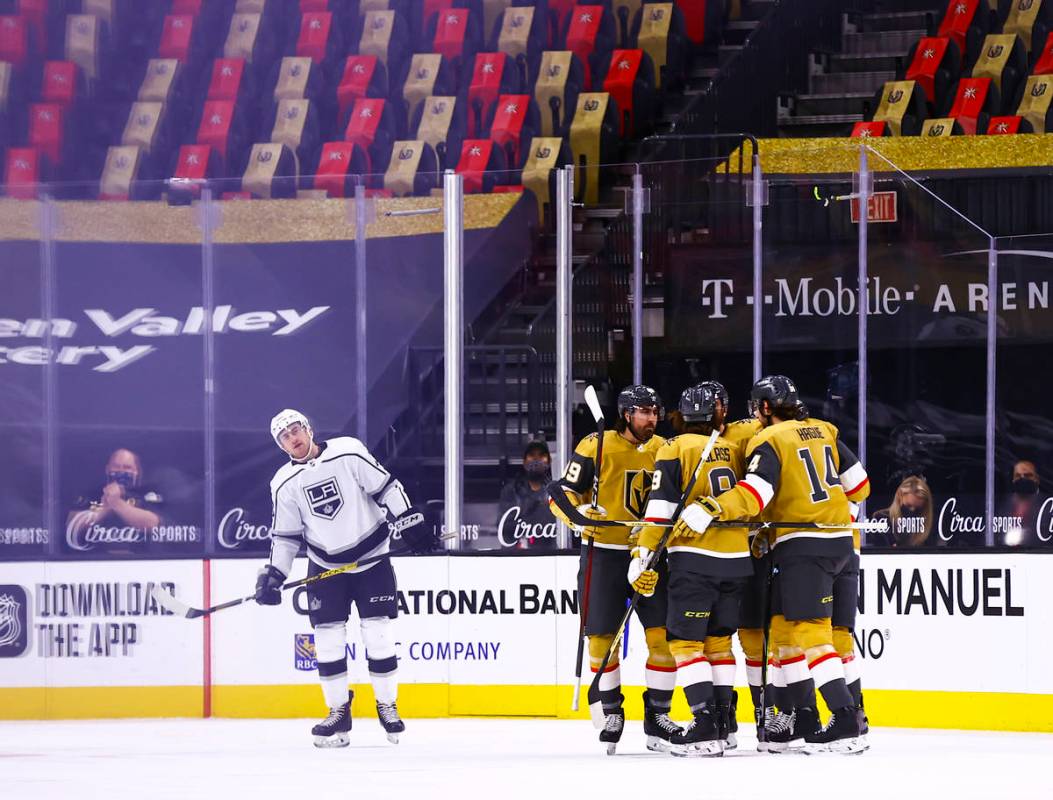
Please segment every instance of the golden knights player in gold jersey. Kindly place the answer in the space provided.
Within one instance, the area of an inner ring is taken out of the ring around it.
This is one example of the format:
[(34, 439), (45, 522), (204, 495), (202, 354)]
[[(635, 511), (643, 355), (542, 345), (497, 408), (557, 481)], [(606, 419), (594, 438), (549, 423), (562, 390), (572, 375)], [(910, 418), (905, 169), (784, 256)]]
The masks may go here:
[[(666, 440), (653, 434), (662, 411), (661, 399), (651, 387), (637, 385), (626, 388), (619, 394), (616, 430), (604, 432), (598, 503), (596, 510), (591, 505), (598, 435), (590, 434), (579, 443), (561, 479), (553, 486), (551, 508), (555, 515), (574, 528), (566, 513), (575, 507), (586, 517), (619, 520), (642, 519), (651, 485), (656, 453)], [(582, 532), (583, 546), (578, 575), (578, 589), (583, 609), (591, 670), (595, 673), (614, 639), (633, 589), (624, 582), (629, 562), (631, 526), (586, 528)], [(666, 641), (666, 605), (664, 592), (640, 601), (636, 611), (645, 633), (649, 653), (645, 671), (645, 732), (649, 749), (667, 749), (669, 737), (680, 730), (668, 717), (676, 676), (675, 665)], [(608, 744), (608, 753), (620, 739), (624, 725), (619, 660), (617, 652), (611, 658), (599, 684), (606, 723), (599, 740)], [(594, 540), (588, 597), (585, 591), (587, 541)]]
[[(693, 714), (693, 721), (685, 732), (671, 736), (674, 755), (721, 756), (725, 747), (734, 747), (732, 706), (735, 666), (730, 639), (738, 627), (741, 593), (753, 571), (747, 528), (704, 527), (700, 535), (693, 530), (693, 517), (706, 512), (694, 501), (732, 489), (743, 474), (742, 448), (718, 435), (690, 491), (684, 511), (674, 526), (667, 544), (669, 580), (660, 590), (668, 593), (667, 636), (677, 667), (677, 676)], [(670, 523), (714, 431), (721, 431), (727, 409), (727, 392), (721, 384), (710, 380), (683, 391), (679, 406), (685, 425), (684, 431), (659, 450), (645, 522), (629, 568), (628, 580), (641, 595), (651, 596), (659, 579), (657, 572), (643, 568), (662, 537), (663, 528), (645, 523)]]
[[(754, 550), (754, 571), (743, 592), (739, 615), (739, 640), (745, 656), (746, 676), (755, 710), (755, 717), (759, 723), (762, 673), (764, 657), (764, 627), (767, 610), (764, 605), (767, 599), (766, 585), (770, 558), (765, 547), (757, 546)], [(761, 421), (752, 416), (725, 424), (721, 436), (744, 453), (750, 440), (763, 429)], [(775, 673), (772, 662), (769, 662), (768, 682), (770, 689)], [(769, 708), (773, 705), (773, 691), (765, 694), (765, 701)], [(760, 533), (761, 538), (766, 542), (768, 533)], [(765, 744), (759, 742), (759, 749), (767, 749)], [(735, 716), (735, 705), (732, 709), (732, 721)]]
[[(866, 745), (860, 741), (864, 716), (846, 685), (843, 663), (835, 645), (831, 620), (835, 581), (853, 566), (855, 532), (851, 529), (808, 529), (778, 528), (771, 540), (777, 576), (773, 589), (772, 640), (786, 683), (785, 693), (794, 708), (796, 727), (803, 731), (806, 749), (856, 753)], [(763, 513), (763, 519), (806, 523), (847, 524), (853, 520), (851, 504), (861, 502), (870, 492), (864, 468), (848, 447), (839, 440), (835, 427), (821, 420), (804, 418), (795, 383), (778, 374), (760, 379), (754, 386), (750, 396), (763, 429), (746, 446), (746, 475), (732, 490), (696, 502), (703, 514), (694, 514), (691, 527), (701, 533), (712, 519), (749, 519)], [(834, 715), (821, 730), (813, 699), (816, 686)]]

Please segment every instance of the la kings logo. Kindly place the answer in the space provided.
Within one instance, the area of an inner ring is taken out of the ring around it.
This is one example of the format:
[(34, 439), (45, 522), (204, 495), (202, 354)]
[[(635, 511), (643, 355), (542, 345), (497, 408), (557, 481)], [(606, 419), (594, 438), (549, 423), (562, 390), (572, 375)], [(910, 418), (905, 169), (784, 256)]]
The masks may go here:
[(343, 506), (343, 500), (337, 478), (330, 478), (321, 482), (304, 488), (305, 495), (312, 514), (327, 520), (333, 520)]

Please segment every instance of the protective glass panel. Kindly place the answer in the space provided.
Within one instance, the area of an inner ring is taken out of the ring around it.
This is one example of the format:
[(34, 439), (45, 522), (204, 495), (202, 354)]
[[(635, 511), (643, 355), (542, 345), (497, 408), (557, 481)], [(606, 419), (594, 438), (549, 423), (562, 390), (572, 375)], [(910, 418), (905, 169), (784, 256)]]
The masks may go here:
[(853, 450), (859, 450), (857, 374), (858, 370), (858, 279), (859, 227), (853, 219), (853, 173), (858, 166), (859, 149), (838, 144), (803, 146), (797, 145), (769, 153), (762, 149), (762, 160), (769, 185), (769, 205), (764, 209), (762, 297), (747, 297), (747, 303), (762, 303), (762, 374), (781, 374), (793, 379), (809, 415), (829, 421), (838, 427), (840, 440)]
[[(670, 143), (664, 151), (653, 148), (639, 168), (649, 207), (643, 217), (640, 253), (643, 264), (641, 373), (644, 383), (657, 387), (666, 407), (666, 420), (659, 433), (667, 437), (680, 431), (679, 398), (684, 389), (707, 380), (722, 382), (729, 394), (728, 421), (741, 417), (746, 393), (752, 381), (753, 343), (753, 308), (744, 301), (752, 292), (754, 266), (753, 210), (747, 203), (751, 182), (752, 147), (739, 139), (726, 137)], [(631, 273), (634, 247), (629, 237), (624, 250)], [(626, 296), (629, 314), (633, 314), (634, 289)]]
[[(1050, 344), (1049, 299), (1053, 253), (1053, 233), (1024, 233), (996, 239), (998, 279), (998, 334), (995, 406), (994, 518), (991, 535), (994, 544), (1013, 548), (1028, 547), (1048, 549), (1053, 543), (1053, 502), (1050, 498), (1050, 470), (1053, 442), (1053, 418), (1043, 403), (1034, 401), (1047, 391), (1048, 381), (1042, 366)], [(1033, 189), (1049, 182), (1049, 171), (1038, 170), (1032, 182), (1015, 184), (1016, 201), (1022, 189)], [(1031, 229), (1041, 230), (1045, 223), (1025, 214), (1014, 219), (1028, 222)]]
[[(288, 575), (292, 581), (380, 556), (385, 549), (404, 557), (406, 543), (389, 529), (388, 503), (400, 514), (403, 500), (430, 509), (441, 526), (445, 484), (443, 451), (443, 214), (433, 172), (424, 191), (398, 192), (389, 173), (299, 178), (297, 199), (221, 199), (213, 204), (214, 244), (208, 273), (214, 306), (230, 314), (226, 330), (213, 336), (213, 415), (216, 488), (214, 554), (225, 558), (213, 566), (225, 596), (252, 591), (257, 569), (271, 551), (271, 533), (299, 548)], [(353, 684), (369, 683), (368, 643), (358, 623), (361, 618), (387, 615), (393, 607), (410, 616), (428, 613), (449, 585), (448, 569), (430, 560), (393, 558), (395, 585), (384, 563), (365, 572), (369, 593), (342, 602), (340, 592), (351, 590), (338, 576), (295, 591), (265, 633), (252, 641), (250, 659), (243, 658), (218, 641), (224, 635), (235, 641), (237, 620), (217, 617), (216, 685), (283, 682), (316, 684), (316, 664), (340, 658), (330, 641), (313, 629), (344, 603), (352, 608), (347, 645), (348, 680)], [(404, 629), (398, 650), (401, 683), (447, 683), (448, 664), (434, 660), (434, 641), (422, 650), (424, 632)], [(271, 561), (285, 569), (289, 562), (276, 549)], [(434, 629), (435, 640), (447, 641), (444, 623)], [(274, 493), (287, 481), (284, 498), (274, 504)], [(269, 653), (290, 653), (279, 667)]]
[(464, 496), (462, 548), (508, 554), (557, 549), (559, 530), (548, 506), (547, 486), (552, 476), (552, 460), (555, 449), (555, 260), (552, 227), (555, 205), (554, 180), (549, 198), (536, 186), (526, 187), (520, 170), (486, 170), (480, 173), (464, 172), (464, 312), (465, 334), (463, 353), (464, 427)]
[(954, 179), (908, 177), (876, 150), (869, 150), (868, 159), (874, 174), (874, 193), (870, 205), (867, 267), (871, 310), (868, 327), (867, 465), (872, 487), (869, 515), (889, 518), (890, 533), (868, 537), (869, 546), (924, 548), (982, 546), (985, 541), (987, 269), (990, 238), (965, 215), (969, 200)]
[(0, 200), (0, 260), (4, 265), (5, 288), (0, 303), (0, 331), (4, 340), (0, 352), (0, 434), (9, 444), (0, 471), (0, 561), (44, 560), (57, 545), (56, 532), (48, 524), (48, 388), (53, 374), (56, 344), (59, 352), (71, 325), (60, 326), (58, 331), (48, 324), (45, 290), (47, 276), (43, 266), (49, 242), (41, 227), (51, 206), (34, 200)]
[[(55, 326), (70, 325), (61, 338), (62, 350), (55, 358), (54, 428), (58, 515), (64, 528), (55, 554), (69, 559), (174, 558), (200, 557), (205, 551), (205, 349), (201, 233), (192, 207), (164, 202), (106, 201), (58, 201), (49, 299)], [(164, 186), (148, 185), (149, 191), (159, 196)]]
[(269, 481), (290, 458), (281, 452), (270, 430), (270, 420), (285, 408), (300, 412), (309, 421), (317, 443), (341, 435), (359, 435), (354, 425), (355, 379), (355, 282), (353, 206), (346, 200), (217, 199), (210, 205), (214, 241), (208, 273), (211, 303), (221, 320), (211, 335), (213, 396), (211, 403), (215, 438), (214, 467), (216, 478), (215, 536), (211, 543), (215, 555), (252, 555), (265, 558), (270, 549), (271, 497)]

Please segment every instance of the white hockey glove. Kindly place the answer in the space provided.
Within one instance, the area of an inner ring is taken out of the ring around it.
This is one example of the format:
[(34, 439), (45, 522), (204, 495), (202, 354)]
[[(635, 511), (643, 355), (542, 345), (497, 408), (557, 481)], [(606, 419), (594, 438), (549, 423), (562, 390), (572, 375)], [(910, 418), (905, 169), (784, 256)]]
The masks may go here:
[(647, 567), (653, 552), (642, 546), (637, 546), (630, 551), (632, 559), (628, 568), (627, 577), (628, 581), (636, 591), (645, 597), (650, 597), (654, 594), (659, 578), (657, 571)]
[(673, 536), (701, 536), (709, 526), (713, 520), (719, 516), (722, 510), (719, 504), (712, 498), (706, 497), (697, 500), (687, 505), (682, 512), (674, 527)]

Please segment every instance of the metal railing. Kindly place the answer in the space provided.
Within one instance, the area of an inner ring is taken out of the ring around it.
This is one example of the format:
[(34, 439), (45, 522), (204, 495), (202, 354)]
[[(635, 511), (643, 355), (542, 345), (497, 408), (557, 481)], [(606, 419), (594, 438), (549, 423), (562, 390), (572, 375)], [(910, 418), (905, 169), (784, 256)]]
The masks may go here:
[[(470, 345), (464, 347), (464, 459), (466, 463), (497, 460), (521, 455), (524, 444), (541, 429), (540, 399), (541, 394), (540, 359), (536, 348), (522, 345)], [(422, 463), (446, 460), (444, 436), (444, 397), (445, 365), (443, 348), (439, 346), (411, 347), (408, 354), (408, 388), (411, 412), (416, 422), (413, 449)]]
[(739, 53), (722, 67), (709, 88), (688, 104), (674, 127), (674, 133), (709, 133), (749, 130), (760, 136), (775, 136), (777, 125), (777, 96), (781, 91), (805, 88), (809, 66), (807, 55), (814, 48), (834, 48), (839, 40), (841, 16), (847, 5), (841, 0), (787, 0), (777, 4), (763, 19)]

